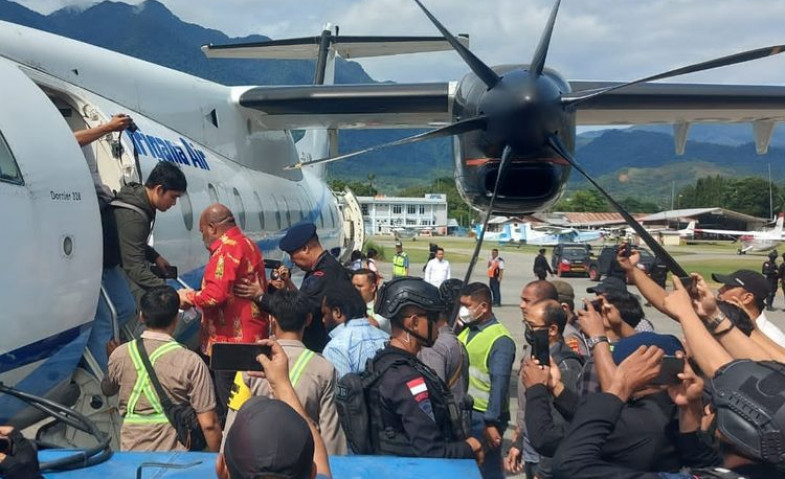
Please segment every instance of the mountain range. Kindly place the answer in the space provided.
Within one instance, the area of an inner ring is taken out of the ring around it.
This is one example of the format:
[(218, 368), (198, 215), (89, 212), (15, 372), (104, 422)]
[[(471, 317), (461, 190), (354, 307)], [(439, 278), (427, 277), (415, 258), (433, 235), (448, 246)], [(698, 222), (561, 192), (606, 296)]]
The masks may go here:
[[(198, 48), (205, 43), (251, 42), (268, 40), (263, 34), (232, 38), (217, 30), (182, 21), (162, 4), (154, 0), (148, 0), (138, 5), (106, 1), (81, 9), (69, 7), (44, 16), (15, 2), (0, 0), (0, 19), (36, 28), (93, 44), (227, 85), (252, 85), (311, 84), (315, 62), (298, 60), (208, 60)], [(579, 135), (576, 153), (578, 160), (613, 194), (657, 201), (670, 196), (673, 183), (678, 187), (693, 183), (699, 177), (717, 174), (733, 176), (766, 175), (770, 164), (774, 180), (785, 180), (785, 131), (776, 128), (768, 155), (758, 156), (755, 152), (751, 125), (695, 125), (691, 128), (685, 156), (679, 158), (675, 153), (671, 126), (652, 125), (629, 128), (592, 131)], [(407, 186), (428, 183), (435, 178), (450, 175), (452, 170), (452, 146), (450, 140), (442, 139), (372, 153), (328, 166), (328, 176), (336, 178), (367, 181), (370, 175), (375, 186), (388, 194)], [(340, 133), (339, 150), (346, 152), (410, 135), (412, 130), (383, 130), (355, 131), (347, 130)], [(374, 81), (358, 63), (339, 59), (336, 68), (336, 83), (366, 83)], [(589, 186), (574, 174), (569, 188), (580, 188)]]

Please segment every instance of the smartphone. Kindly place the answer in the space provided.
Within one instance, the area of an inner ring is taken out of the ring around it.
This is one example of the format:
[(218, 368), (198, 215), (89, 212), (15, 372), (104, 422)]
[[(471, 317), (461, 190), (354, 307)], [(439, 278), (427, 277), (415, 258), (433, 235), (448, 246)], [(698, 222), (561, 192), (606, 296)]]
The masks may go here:
[(214, 370), (245, 371), (263, 371), (262, 365), (256, 359), (261, 353), (269, 357), (271, 353), (271, 347), (267, 345), (255, 344), (223, 343), (215, 343), (212, 347), (212, 354), (210, 360), (210, 368)]
[(661, 385), (671, 385), (680, 383), (682, 381), (678, 378), (678, 374), (682, 373), (684, 369), (684, 359), (673, 356), (664, 356), (661, 362), (661, 367), (659, 375), (652, 381), (652, 384)]
[[(603, 301), (602, 299), (596, 299), (592, 301), (591, 302), (591, 303), (595, 311), (600, 312), (602, 311)], [(588, 304), (584, 302), (584, 310), (588, 310)]]
[(550, 366), (550, 355), (548, 335), (548, 329), (539, 329), (541, 330), (532, 331), (533, 342), (532, 349), (532, 356), (539, 361), (540, 366)]
[(10, 438), (5, 436), (0, 436), (0, 453), (8, 455), (11, 455), (12, 443)]
[(691, 298), (695, 298), (698, 294), (697, 285), (697, 278), (690, 276), (685, 277), (679, 277), (682, 284), (685, 288), (688, 294)]
[(621, 248), (620, 246), (619, 255), (620, 255), (624, 257), (628, 257), (630, 256), (632, 251), (630, 243), (625, 243)]
[(160, 278), (165, 279), (178, 279), (178, 271), (177, 267), (171, 266), (166, 267), (162, 269), (156, 265), (151, 266), (151, 270), (154, 274)]

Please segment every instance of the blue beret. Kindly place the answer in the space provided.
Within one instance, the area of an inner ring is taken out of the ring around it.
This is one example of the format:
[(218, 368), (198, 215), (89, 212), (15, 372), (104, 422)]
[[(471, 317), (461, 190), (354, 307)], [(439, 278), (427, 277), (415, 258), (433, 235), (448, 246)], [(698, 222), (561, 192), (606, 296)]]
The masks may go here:
[(684, 347), (679, 340), (679, 339), (672, 335), (666, 335), (649, 332), (641, 332), (623, 339), (616, 343), (613, 350), (612, 355), (614, 362), (618, 365), (641, 346), (656, 346), (663, 350), (667, 356), (674, 356), (677, 351), (684, 351)]
[(286, 234), (279, 242), (279, 248), (283, 251), (288, 253), (296, 250), (302, 247), (312, 238), (316, 235), (316, 226), (312, 223), (300, 223), (289, 228)]

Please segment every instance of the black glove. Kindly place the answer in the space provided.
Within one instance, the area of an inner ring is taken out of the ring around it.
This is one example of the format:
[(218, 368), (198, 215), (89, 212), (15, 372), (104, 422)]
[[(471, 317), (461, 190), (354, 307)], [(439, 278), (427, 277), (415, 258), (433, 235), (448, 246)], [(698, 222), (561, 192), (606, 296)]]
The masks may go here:
[(32, 443), (25, 438), (19, 431), (13, 430), (8, 436), (11, 442), (8, 454), (0, 464), (0, 477), (11, 479), (42, 479), (36, 450)]

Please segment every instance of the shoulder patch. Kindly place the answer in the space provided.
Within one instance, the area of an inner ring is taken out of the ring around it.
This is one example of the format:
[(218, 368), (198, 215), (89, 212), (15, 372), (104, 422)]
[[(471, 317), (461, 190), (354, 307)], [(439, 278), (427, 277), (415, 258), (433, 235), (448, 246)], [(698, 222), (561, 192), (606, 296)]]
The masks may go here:
[(230, 396), (228, 402), (228, 408), (235, 411), (239, 410), (245, 402), (249, 400), (252, 396), (251, 390), (246, 384), (243, 378), (242, 372), (238, 371), (235, 376), (233, 384), (230, 392)]
[(429, 418), (435, 422), (435, 418), (433, 412), (433, 407), (429, 398), (429, 393), (423, 377), (420, 377), (409, 381), (406, 384), (419, 407)]

